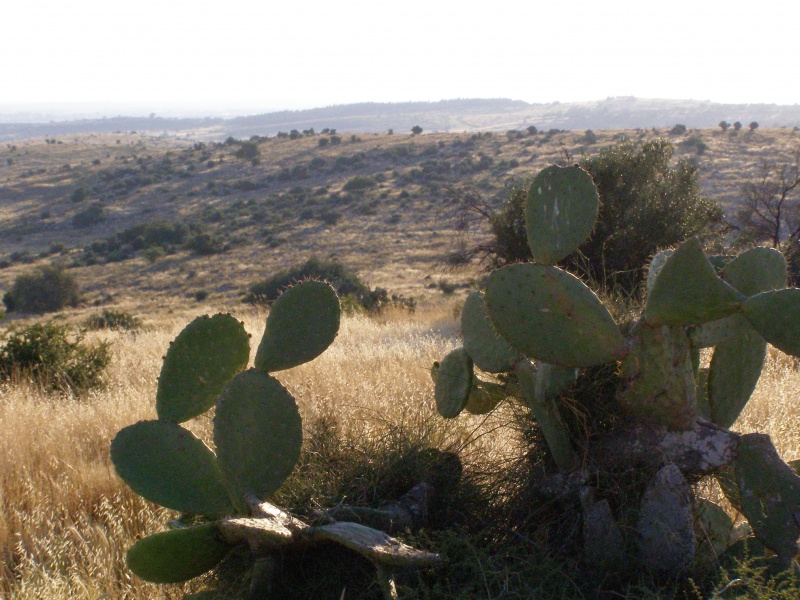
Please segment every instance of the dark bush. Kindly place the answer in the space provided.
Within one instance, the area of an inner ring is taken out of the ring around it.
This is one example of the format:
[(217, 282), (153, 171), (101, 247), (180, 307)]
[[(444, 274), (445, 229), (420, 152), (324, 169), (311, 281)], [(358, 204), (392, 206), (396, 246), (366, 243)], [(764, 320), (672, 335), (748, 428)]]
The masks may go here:
[(286, 288), (299, 281), (306, 279), (318, 279), (327, 281), (334, 287), (340, 296), (353, 295), (359, 297), (369, 294), (369, 288), (360, 278), (357, 274), (338, 261), (332, 260), (327, 261), (313, 257), (304, 263), (280, 272), (265, 280), (254, 283), (250, 286), (246, 301), (252, 303), (268, 304), (275, 300)]
[(248, 142), (243, 142), (234, 154), (238, 158), (248, 160), (252, 160), (260, 158), (260, 150), (257, 144), (251, 141), (246, 141)]
[(39, 267), (31, 273), (18, 275), (11, 288), (3, 297), (3, 302), (9, 312), (43, 313), (57, 311), (67, 306), (75, 306), (79, 300), (79, 289), (76, 280), (61, 268), (52, 265)]
[(346, 182), (342, 189), (348, 192), (355, 192), (362, 191), (373, 188), (377, 185), (377, 182), (371, 177), (363, 175), (357, 175)]
[(141, 328), (141, 323), (140, 319), (124, 311), (119, 311), (104, 309), (101, 314), (96, 314), (88, 317), (84, 323), (85, 327), (89, 330), (99, 330), (103, 329), (132, 331)]
[(90, 345), (85, 344), (81, 334), (73, 334), (69, 325), (61, 325), (50, 322), (43, 324), (38, 323), (21, 329), (12, 330), (7, 336), (0, 352), (0, 380), (6, 381), (18, 377), (28, 379), (48, 390), (71, 391), (76, 395), (103, 385), (102, 376), (111, 359), (110, 344), (106, 342)]
[[(665, 140), (653, 140), (641, 144), (626, 142), (606, 148), (596, 155), (582, 159), (581, 166), (591, 174), (600, 196), (601, 207), (593, 233), (578, 251), (564, 260), (562, 265), (607, 287), (630, 293), (635, 292), (644, 275), (642, 267), (657, 251), (677, 244), (692, 236), (713, 239), (722, 223), (723, 214), (716, 202), (700, 195), (697, 165), (682, 159), (674, 168), (669, 164), (674, 151), (671, 143)], [(532, 259), (525, 230), (524, 211), (528, 184), (516, 183), (508, 187), (505, 201), (499, 209), (492, 210), (468, 198), (463, 201), (466, 211), (476, 213), (489, 221), (493, 236), (491, 242), (466, 250), (465, 257), (480, 257), (492, 268)]]
[(75, 227), (84, 228), (101, 222), (105, 220), (105, 214), (102, 204), (98, 203), (94, 203), (85, 209), (76, 213), (72, 218), (72, 223)]
[(196, 255), (205, 256), (217, 254), (223, 251), (222, 243), (215, 237), (207, 233), (200, 233), (195, 235), (186, 242), (185, 247)]

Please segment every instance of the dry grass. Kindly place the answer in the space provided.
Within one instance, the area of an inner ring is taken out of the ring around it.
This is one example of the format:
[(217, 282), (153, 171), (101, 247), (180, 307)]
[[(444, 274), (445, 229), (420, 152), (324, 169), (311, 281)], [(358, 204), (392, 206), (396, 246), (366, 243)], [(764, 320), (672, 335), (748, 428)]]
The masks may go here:
[[(116, 476), (108, 456), (109, 442), (119, 429), (138, 420), (153, 418), (155, 385), (161, 358), (171, 339), (196, 313), (162, 313), (147, 330), (137, 333), (103, 333), (114, 342), (114, 358), (107, 389), (83, 399), (48, 396), (24, 384), (0, 389), (0, 559), (0, 598), (55, 599), (179, 598), (190, 586), (152, 586), (133, 576), (124, 565), (124, 551), (139, 537), (162, 529), (171, 513), (135, 496)], [(429, 366), (434, 359), (440, 358), (457, 343), (458, 330), (452, 307), (443, 305), (414, 314), (396, 313), (375, 319), (358, 316), (345, 319), (339, 336), (331, 348), (316, 361), (277, 375), (298, 399), (306, 424), (323, 415), (336, 417), (350, 436), (374, 436), (399, 423), (422, 427), (434, 412)], [(794, 362), (772, 350), (756, 393), (736, 427), (742, 431), (759, 430), (770, 434), (785, 459), (798, 458), (800, 408), (795, 397), (800, 381)], [(464, 417), (447, 426), (432, 428), (431, 445), (474, 444), (483, 456), (501, 458), (516, 450), (511, 428), (497, 427), (501, 414), (492, 420)], [(264, 313), (237, 311), (256, 341), (261, 337)], [(190, 427), (208, 440), (208, 419), (199, 418)]]
[[(172, 337), (188, 322), (192, 314), (165, 315), (157, 326), (141, 333), (107, 333), (114, 343), (114, 357), (107, 389), (83, 399), (49, 396), (26, 385), (3, 387), (0, 395), (0, 517), (0, 598), (82, 599), (179, 597), (180, 586), (151, 586), (134, 577), (124, 566), (124, 552), (139, 537), (163, 528), (170, 512), (143, 501), (116, 477), (108, 455), (110, 441), (119, 429), (138, 420), (154, 418), (155, 383), (162, 357)], [(278, 375), (299, 400), (304, 417), (308, 423), (320, 414), (335, 415), (351, 426), (351, 435), (373, 435), (388, 423), (421, 419), (433, 411), (429, 364), (452, 346), (456, 332), (450, 309), (409, 316), (398, 314), (378, 320), (356, 317), (345, 320), (338, 339), (325, 355), (312, 363)], [(259, 340), (264, 326), (264, 315), (253, 312), (244, 315), (247, 329)], [(191, 428), (208, 440), (208, 418), (191, 423)]]

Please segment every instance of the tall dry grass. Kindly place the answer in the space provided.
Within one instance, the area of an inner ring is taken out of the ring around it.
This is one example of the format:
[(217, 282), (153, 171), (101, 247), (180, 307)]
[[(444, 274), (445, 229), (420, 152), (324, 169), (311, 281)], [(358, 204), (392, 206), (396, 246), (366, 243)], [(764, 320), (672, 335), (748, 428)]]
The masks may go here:
[[(194, 315), (190, 313), (161, 314), (150, 329), (137, 333), (103, 333), (114, 345), (114, 358), (105, 390), (80, 399), (52, 396), (26, 385), (5, 386), (0, 394), (0, 598), (54, 599), (178, 598), (192, 586), (155, 586), (142, 582), (125, 568), (124, 551), (141, 536), (161, 530), (173, 513), (153, 505), (132, 493), (116, 476), (108, 456), (109, 443), (119, 429), (138, 420), (155, 418), (154, 395), (162, 356), (174, 336)], [(395, 425), (427, 427), (434, 412), (429, 366), (458, 343), (457, 325), (449, 307), (408, 315), (398, 313), (375, 319), (359, 316), (346, 318), (336, 342), (318, 360), (276, 375), (298, 399), (306, 424), (323, 415), (335, 417), (352, 436), (374, 436)], [(795, 395), (800, 388), (800, 376), (793, 361), (772, 350), (756, 393), (736, 426), (737, 430), (769, 432), (785, 459), (799, 457), (800, 406)], [(465, 417), (443, 427), (428, 427), (433, 445), (469, 444), (480, 449), (480, 456), (500, 459), (515, 451), (515, 440), (500, 416), (489, 418)], [(261, 337), (265, 314), (235, 310), (256, 342)], [(195, 419), (190, 428), (208, 441), (211, 423), (207, 417)]]

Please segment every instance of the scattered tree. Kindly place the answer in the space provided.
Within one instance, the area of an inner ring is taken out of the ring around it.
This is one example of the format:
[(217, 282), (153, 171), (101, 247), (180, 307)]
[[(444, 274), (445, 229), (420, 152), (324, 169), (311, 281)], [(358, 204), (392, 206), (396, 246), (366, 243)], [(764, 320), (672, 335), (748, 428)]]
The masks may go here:
[(758, 122), (754, 121), (749, 124), (749, 128), (750, 132), (752, 132), (759, 127), (759, 126)]
[(413, 135), (418, 135), (422, 133), (423, 131), (422, 127), (418, 126), (420, 125), (415, 125), (411, 130)]
[(735, 123), (734, 121), (733, 127), (734, 131), (740, 131), (742, 128), (742, 124), (740, 121), (736, 121)]
[(790, 249), (800, 245), (800, 146), (795, 151), (791, 159), (782, 162), (768, 159), (763, 160), (758, 166), (757, 178), (742, 187), (742, 207), (737, 214), (735, 225), (740, 234), (739, 241), (742, 245), (747, 245), (767, 243), (774, 248)]
[(728, 130), (731, 126), (729, 122), (722, 120), (719, 124), (719, 126), (723, 132)]

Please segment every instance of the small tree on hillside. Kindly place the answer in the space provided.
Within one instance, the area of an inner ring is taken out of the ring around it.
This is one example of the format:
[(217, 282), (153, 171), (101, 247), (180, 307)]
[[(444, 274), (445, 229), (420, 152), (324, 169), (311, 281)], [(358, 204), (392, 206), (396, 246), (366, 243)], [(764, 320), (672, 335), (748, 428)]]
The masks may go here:
[(64, 271), (62, 267), (49, 265), (37, 267), (33, 272), (19, 275), (15, 280), (11, 288), (3, 297), (3, 302), (9, 312), (47, 313), (57, 311), (67, 306), (75, 306), (79, 300), (79, 286), (73, 277)]
[(759, 127), (759, 126), (758, 122), (754, 121), (749, 124), (749, 128), (750, 132), (752, 132)]
[(757, 178), (742, 187), (742, 207), (737, 214), (735, 224), (740, 234), (739, 241), (742, 245), (762, 244), (766, 243), (775, 248), (791, 248), (800, 244), (800, 147), (798, 147), (788, 161), (763, 160), (758, 166)]
[(719, 126), (723, 132), (728, 130), (731, 126), (729, 122), (722, 120), (719, 124)]
[(414, 125), (416, 126), (412, 127), (411, 131), (413, 135), (418, 135), (422, 133), (423, 131), (422, 127), (418, 126), (420, 125)]
[(734, 121), (733, 127), (734, 131), (740, 131), (742, 128), (742, 124), (740, 121), (736, 121), (735, 123)]

